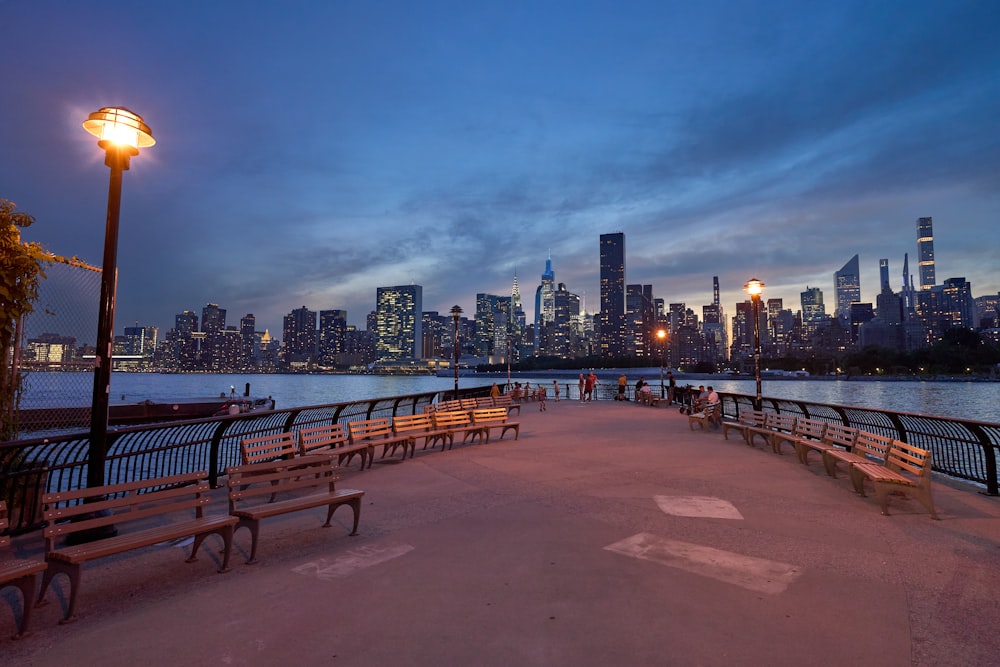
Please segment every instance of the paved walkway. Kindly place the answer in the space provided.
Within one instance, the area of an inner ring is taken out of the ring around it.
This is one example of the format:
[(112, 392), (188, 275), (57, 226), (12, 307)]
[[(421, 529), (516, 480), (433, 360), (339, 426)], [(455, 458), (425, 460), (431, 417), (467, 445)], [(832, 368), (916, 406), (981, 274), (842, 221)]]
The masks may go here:
[(818, 463), (803, 467), (793, 455), (779, 456), (712, 433), (692, 432), (678, 411), (614, 402), (549, 401), (547, 413), (525, 404), (520, 438), (419, 454), (415, 459), (346, 472), (340, 486), (366, 490), (359, 537), (348, 537), (350, 510), (339, 509), (332, 529), (320, 529), (321, 509), (264, 522), (258, 565), (244, 565), (249, 534), (239, 531), (233, 570), (220, 576), (208, 555), (189, 565), (176, 547), (155, 548), (85, 567), (76, 622), (60, 626), (58, 598), (36, 611), (31, 636), (11, 642), (11, 610), (0, 605), (0, 664), (27, 665), (483, 665), (1000, 665), (1000, 499), (985, 497), (970, 487), (936, 478), (935, 499), (942, 521), (932, 521), (915, 500), (893, 499), (891, 517), (881, 517), (874, 500), (854, 495), (847, 479), (830, 479)]

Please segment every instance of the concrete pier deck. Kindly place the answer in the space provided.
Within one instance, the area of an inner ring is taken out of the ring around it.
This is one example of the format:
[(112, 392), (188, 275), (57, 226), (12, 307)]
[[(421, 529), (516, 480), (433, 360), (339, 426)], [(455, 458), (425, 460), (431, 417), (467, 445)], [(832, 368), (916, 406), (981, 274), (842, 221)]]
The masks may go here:
[[(60, 626), (61, 600), (50, 591), (48, 604), (35, 610), (31, 635), (14, 642), (10, 604), (0, 605), (0, 663), (13, 666), (87, 665), (467, 665), (508, 667), (514, 665), (1000, 665), (1000, 499), (982, 496), (976, 488), (935, 476), (935, 502), (942, 521), (933, 521), (916, 501), (893, 498), (890, 517), (880, 515), (875, 499), (856, 496), (845, 477), (828, 478), (818, 460), (809, 466), (715, 432), (692, 431), (677, 410), (613, 402), (549, 401), (546, 413), (530, 402), (522, 407), (520, 438), (424, 452), (402, 463), (378, 463), (369, 471), (347, 470), (338, 486), (366, 490), (359, 536), (349, 538), (350, 509), (338, 509), (332, 528), (321, 528), (323, 510), (300, 512), (263, 523), (258, 565), (245, 565), (249, 534), (239, 531), (232, 571), (217, 575), (210, 549), (191, 565), (177, 546), (162, 546), (85, 566), (76, 622)], [(38, 534), (17, 539), (23, 554), (42, 552)], [(226, 511), (221, 492), (215, 510)]]

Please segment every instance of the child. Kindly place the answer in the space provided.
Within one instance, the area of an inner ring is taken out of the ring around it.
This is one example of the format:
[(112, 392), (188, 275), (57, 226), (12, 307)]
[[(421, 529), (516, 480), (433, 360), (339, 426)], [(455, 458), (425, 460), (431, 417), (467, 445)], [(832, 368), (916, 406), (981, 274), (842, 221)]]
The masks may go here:
[(539, 404), (539, 411), (547, 411), (546, 402), (546, 390), (544, 386), (540, 385), (537, 389), (537, 396)]

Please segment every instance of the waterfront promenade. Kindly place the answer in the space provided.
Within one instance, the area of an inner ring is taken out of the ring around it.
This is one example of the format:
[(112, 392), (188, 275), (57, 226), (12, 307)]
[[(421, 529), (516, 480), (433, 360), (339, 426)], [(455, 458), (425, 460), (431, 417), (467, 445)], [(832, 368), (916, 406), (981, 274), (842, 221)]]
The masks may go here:
[[(49, 604), (34, 611), (31, 636), (13, 642), (9, 605), (0, 609), (0, 663), (7, 665), (496, 665), (1000, 665), (1000, 499), (980, 495), (973, 487), (935, 476), (935, 501), (941, 521), (932, 521), (917, 502), (892, 499), (890, 517), (880, 516), (874, 497), (863, 499), (851, 492), (849, 479), (829, 479), (818, 462), (804, 468), (793, 455), (779, 456), (714, 432), (689, 431), (687, 418), (672, 410), (609, 402), (549, 401), (547, 413), (530, 403), (523, 406), (521, 438), (422, 453), (402, 463), (378, 463), (369, 471), (345, 470), (340, 487), (365, 489), (359, 537), (348, 537), (350, 511), (338, 510), (332, 528), (322, 529), (322, 510), (278, 517), (263, 523), (258, 565), (243, 564), (250, 537), (240, 530), (231, 572), (218, 575), (206, 549), (198, 563), (186, 564), (178, 548), (165, 546), (97, 562), (85, 568), (76, 622), (59, 626), (60, 605), (50, 590)], [(38, 534), (16, 539), (23, 554), (41, 553)], [(221, 490), (215, 510), (226, 507)]]

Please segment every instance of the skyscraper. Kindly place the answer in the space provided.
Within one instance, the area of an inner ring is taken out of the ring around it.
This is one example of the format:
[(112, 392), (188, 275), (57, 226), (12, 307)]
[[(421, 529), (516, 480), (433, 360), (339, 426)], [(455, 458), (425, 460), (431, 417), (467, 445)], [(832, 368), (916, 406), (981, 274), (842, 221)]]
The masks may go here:
[(332, 309), (330, 310), (320, 310), (319, 315), (319, 322), (317, 351), (320, 363), (326, 366), (331, 366), (341, 363), (341, 357), (345, 351), (345, 343), (347, 327), (347, 310)]
[(886, 257), (879, 260), (880, 280), (880, 292), (884, 292), (891, 289), (889, 270), (889, 261)]
[(201, 352), (202, 362), (205, 367), (212, 369), (219, 369), (223, 367), (221, 361), (224, 346), (223, 342), (226, 325), (226, 309), (222, 309), (216, 304), (209, 303), (203, 308), (201, 325), (204, 336)]
[(606, 357), (622, 356), (625, 352), (626, 317), (625, 312), (625, 241), (624, 234), (620, 232), (600, 235), (600, 293), (601, 307), (599, 337), (600, 355)]
[(284, 360), (288, 363), (306, 363), (315, 359), (317, 347), (317, 313), (303, 306), (294, 310), (283, 318)]
[(933, 246), (933, 240), (932, 217), (922, 217), (917, 220), (918, 261), (920, 285), (920, 291), (931, 289), (936, 284), (935, 271), (935, 262)]
[(805, 291), (800, 293), (802, 320), (803, 326), (808, 334), (813, 333), (826, 319), (826, 314), (822, 291), (818, 288), (811, 288), (807, 286)]
[(376, 321), (376, 360), (393, 359), (420, 358), (422, 342), (422, 287), (418, 285), (405, 285), (377, 288)]
[(536, 355), (542, 355), (541, 348), (545, 347), (541, 334), (545, 326), (550, 324), (554, 321), (555, 313), (555, 289), (554, 272), (552, 268), (551, 254), (546, 261), (545, 270), (541, 276), (541, 282), (536, 289), (535, 302), (534, 337), (535, 335), (534, 346)]
[(836, 305), (835, 315), (845, 327), (849, 325), (851, 320), (851, 304), (860, 302), (861, 298), (859, 262), (859, 257), (856, 253), (840, 270), (834, 273), (834, 286)]

